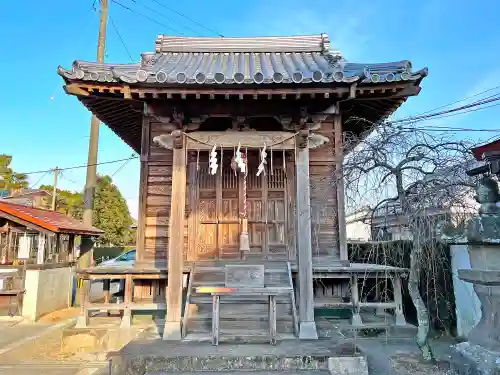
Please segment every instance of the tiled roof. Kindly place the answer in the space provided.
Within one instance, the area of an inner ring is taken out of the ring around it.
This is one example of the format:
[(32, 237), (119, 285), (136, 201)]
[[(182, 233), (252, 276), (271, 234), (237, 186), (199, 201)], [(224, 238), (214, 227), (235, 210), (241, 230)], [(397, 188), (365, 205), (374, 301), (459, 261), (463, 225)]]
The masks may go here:
[(46, 195), (51, 196), (51, 193), (45, 190), (39, 189), (25, 189), (25, 190), (6, 196), (5, 199), (17, 198), (32, 195)]
[(56, 233), (69, 233), (87, 235), (100, 235), (104, 232), (98, 228), (85, 226), (82, 222), (67, 216), (62, 213), (20, 205), (2, 202), (0, 204), (0, 217), (2, 214), (7, 214), (22, 220)]
[(413, 72), (410, 61), (405, 61), (377, 64), (364, 64), (347, 62), (338, 52), (330, 51), (330, 43), (325, 33), (320, 35), (287, 37), (234, 38), (176, 37), (160, 35), (156, 42), (156, 53), (143, 53), (140, 64), (99, 64), (91, 62), (75, 61), (71, 70), (59, 69), (59, 74), (68, 80), (74, 80), (115, 83), (168, 85), (177, 84), (218, 84), (341, 83), (359, 82), (365, 84), (404, 81), (417, 81), (427, 75), (427, 69)]

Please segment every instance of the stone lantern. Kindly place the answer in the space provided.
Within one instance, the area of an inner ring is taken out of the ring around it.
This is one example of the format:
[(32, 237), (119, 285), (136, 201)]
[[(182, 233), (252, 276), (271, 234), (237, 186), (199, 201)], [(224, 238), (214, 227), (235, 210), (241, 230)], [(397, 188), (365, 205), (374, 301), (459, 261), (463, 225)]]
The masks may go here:
[[(485, 175), (478, 183), (476, 187), (476, 199), (480, 205), (479, 214), (471, 219), (463, 231), (449, 226), (442, 229), (441, 238), (446, 241), (459, 241), (468, 244), (471, 269), (458, 269), (458, 277), (462, 280), (473, 284), (474, 289), (481, 303), (481, 319), (468, 335), (468, 341), (453, 346), (452, 365), (459, 374), (472, 374), (491, 375), (500, 373), (500, 208), (498, 204), (500, 197), (498, 182), (492, 177)], [(469, 175), (481, 174), (494, 171), (498, 173), (495, 167), (496, 160), (500, 160), (500, 155), (490, 155), (490, 159), (486, 158), (486, 165), (468, 172)]]

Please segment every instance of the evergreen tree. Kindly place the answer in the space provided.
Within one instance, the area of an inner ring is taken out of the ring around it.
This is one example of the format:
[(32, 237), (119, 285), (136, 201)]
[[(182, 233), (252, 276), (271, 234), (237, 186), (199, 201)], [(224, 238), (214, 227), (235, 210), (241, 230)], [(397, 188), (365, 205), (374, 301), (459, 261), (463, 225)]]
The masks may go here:
[[(81, 220), (83, 216), (83, 194), (79, 192), (72, 191), (61, 189), (56, 189), (56, 211), (63, 213), (67, 215), (76, 219)], [(52, 194), (53, 189), (53, 185), (41, 185), (40, 189), (44, 190)], [(51, 197), (46, 199), (52, 199)]]
[(12, 160), (12, 156), (4, 154), (0, 154), (0, 189), (5, 190), (9, 190), (10, 193), (12, 190), (16, 190), (26, 188), (29, 186), (27, 174), (18, 173), (14, 172), (10, 166)]
[(95, 193), (94, 208), (93, 225), (98, 228), (102, 229), (105, 233), (99, 238), (99, 243), (117, 246), (124, 246), (130, 243), (132, 235), (132, 231), (130, 227), (133, 223), (126, 201), (122, 196), (118, 188), (112, 182), (111, 176), (98, 176), (97, 185)]

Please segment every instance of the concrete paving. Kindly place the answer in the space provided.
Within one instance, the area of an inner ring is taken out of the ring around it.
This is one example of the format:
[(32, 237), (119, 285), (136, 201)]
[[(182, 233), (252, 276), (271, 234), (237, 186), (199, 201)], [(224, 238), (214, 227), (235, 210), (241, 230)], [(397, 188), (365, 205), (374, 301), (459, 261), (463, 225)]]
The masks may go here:
[(0, 321), (0, 354), (6, 349), (12, 345), (26, 338), (31, 337), (37, 336), (52, 326), (49, 324), (35, 324), (23, 322), (16, 322)]

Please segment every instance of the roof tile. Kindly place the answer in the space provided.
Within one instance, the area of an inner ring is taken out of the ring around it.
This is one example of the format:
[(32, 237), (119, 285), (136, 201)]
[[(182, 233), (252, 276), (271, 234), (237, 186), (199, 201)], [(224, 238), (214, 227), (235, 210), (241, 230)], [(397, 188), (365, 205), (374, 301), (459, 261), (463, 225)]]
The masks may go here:
[(52, 211), (15, 204), (3, 202), (0, 202), (0, 215), (3, 213), (8, 214), (22, 220), (41, 227), (50, 231), (58, 233), (68, 233), (94, 235), (100, 235), (105, 232), (97, 228), (86, 226), (80, 221), (67, 216), (61, 213)]
[(427, 69), (412, 72), (411, 63), (405, 60), (397, 62), (374, 64), (351, 63), (343, 59), (339, 52), (329, 50), (330, 44), (326, 35), (286, 37), (238, 38), (176, 37), (160, 35), (156, 42), (156, 53), (143, 53), (140, 64), (102, 64), (80, 61), (75, 61), (72, 70), (59, 69), (59, 73), (68, 80), (170, 85), (174, 84), (236, 84), (309, 83), (347, 83), (358, 82), (367, 84), (387, 82), (419, 80), (427, 74)]

